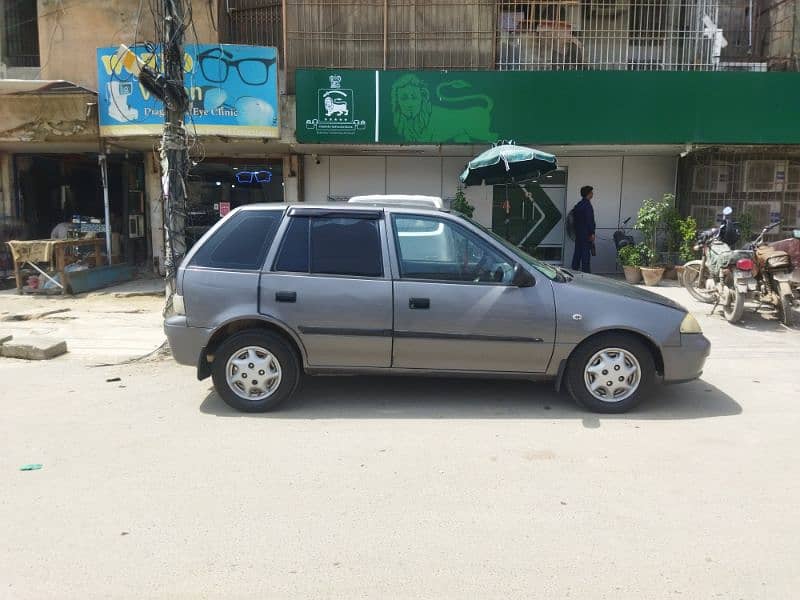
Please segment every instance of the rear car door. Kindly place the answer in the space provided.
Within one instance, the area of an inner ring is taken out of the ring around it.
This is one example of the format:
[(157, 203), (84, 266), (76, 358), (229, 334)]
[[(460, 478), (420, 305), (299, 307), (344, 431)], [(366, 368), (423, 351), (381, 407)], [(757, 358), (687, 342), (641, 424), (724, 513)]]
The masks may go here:
[(310, 367), (389, 367), (391, 362), (392, 332), (392, 283), (389, 273), (385, 226), (381, 209), (363, 211), (295, 208), (290, 211), (283, 228), (283, 235), (271, 268), (261, 276), (259, 308), (260, 312), (282, 321), (298, 333), (305, 347)]
[(514, 261), (475, 230), (447, 215), (417, 215), (399, 212), (392, 215), (391, 222), (394, 255), (399, 269), (399, 278), (394, 282), (395, 320), (393, 367), (432, 370), (541, 373), (546, 370), (551, 357), (555, 336), (555, 309), (551, 282), (539, 273), (533, 287), (520, 288), (512, 285)]

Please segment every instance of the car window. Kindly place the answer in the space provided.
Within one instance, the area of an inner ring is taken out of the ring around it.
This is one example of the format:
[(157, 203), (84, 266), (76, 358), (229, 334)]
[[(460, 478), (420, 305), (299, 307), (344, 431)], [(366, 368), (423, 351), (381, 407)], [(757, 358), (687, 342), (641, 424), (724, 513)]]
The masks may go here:
[(291, 221), (284, 236), (275, 265), (277, 271), (375, 277), (383, 276), (381, 247), (378, 220), (372, 219), (341, 217), (291, 217)]
[(427, 280), (509, 284), (513, 277), (513, 265), (489, 244), (452, 221), (435, 217), (408, 215), (393, 215), (393, 224), (401, 277)]
[(250, 210), (239, 212), (229, 218), (197, 251), (191, 261), (191, 266), (225, 269), (255, 270), (261, 268), (274, 237), (282, 215), (282, 211), (255, 211)]
[(383, 275), (380, 235), (377, 220), (373, 219), (342, 217), (313, 217), (311, 223), (311, 273), (375, 277), (379, 277)]
[(307, 273), (309, 269), (309, 217), (291, 217), (275, 264), (275, 271), (300, 272)]
[(533, 257), (518, 247), (491, 230), (488, 229), (479, 223), (468, 217), (463, 217), (507, 248), (513, 254), (518, 257), (521, 261), (530, 265), (549, 279), (554, 280), (559, 279), (559, 273), (557, 269), (551, 265)]

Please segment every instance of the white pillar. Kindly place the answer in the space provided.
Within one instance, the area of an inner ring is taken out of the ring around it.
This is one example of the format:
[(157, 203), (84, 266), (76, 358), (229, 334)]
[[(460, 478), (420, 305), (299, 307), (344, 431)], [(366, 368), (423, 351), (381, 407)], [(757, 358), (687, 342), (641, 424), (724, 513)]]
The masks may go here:
[(152, 248), (153, 264), (154, 271), (161, 275), (165, 275), (164, 212), (160, 166), (157, 156), (152, 152), (147, 152), (144, 156), (145, 180), (145, 198), (148, 209), (148, 215)]

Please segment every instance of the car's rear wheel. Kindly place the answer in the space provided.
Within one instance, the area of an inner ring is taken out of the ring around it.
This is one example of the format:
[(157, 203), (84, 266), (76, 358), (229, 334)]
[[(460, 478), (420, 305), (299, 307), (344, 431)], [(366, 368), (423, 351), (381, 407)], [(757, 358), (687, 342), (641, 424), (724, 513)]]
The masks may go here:
[(272, 333), (251, 330), (238, 333), (225, 340), (216, 351), (212, 368), (212, 376), (215, 388), (225, 402), (235, 409), (246, 412), (262, 412), (270, 410), (291, 396), (297, 387), (300, 374), (299, 362), (294, 351), (283, 338)]
[(607, 413), (620, 413), (625, 412), (636, 406), (652, 387), (655, 371), (655, 363), (651, 352), (645, 343), (632, 335), (621, 333), (600, 334), (589, 339), (576, 348), (569, 360), (565, 376), (565, 382), (568, 392), (578, 404), (594, 412)]

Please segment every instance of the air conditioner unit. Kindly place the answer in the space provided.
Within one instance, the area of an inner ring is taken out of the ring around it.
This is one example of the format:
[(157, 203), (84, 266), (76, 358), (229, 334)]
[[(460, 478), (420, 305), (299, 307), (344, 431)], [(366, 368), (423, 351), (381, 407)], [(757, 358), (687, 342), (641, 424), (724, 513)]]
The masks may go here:
[(768, 69), (768, 64), (765, 62), (751, 62), (729, 61), (720, 61), (718, 64), (718, 70), (725, 71), (737, 71), (760, 72), (766, 72)]
[(790, 162), (787, 168), (786, 187), (786, 191), (800, 191), (800, 163)]
[(128, 217), (128, 234), (131, 239), (143, 237), (145, 235), (144, 226), (144, 214), (130, 214)]
[(720, 165), (711, 165), (709, 166), (695, 166), (694, 170), (692, 192), (727, 193), (729, 190), (729, 167)]
[(774, 201), (770, 202), (766, 201), (746, 201), (743, 207), (744, 212), (748, 213), (752, 218), (753, 230), (758, 231), (766, 225), (780, 220), (781, 214), (781, 206), (780, 202)]
[(751, 160), (745, 162), (745, 167), (743, 191), (748, 192), (779, 192), (784, 190), (786, 179), (786, 161), (774, 160)]
[(702, 205), (692, 205), (690, 209), (690, 214), (696, 221), (699, 229), (703, 229), (719, 225), (722, 219), (722, 206)]

